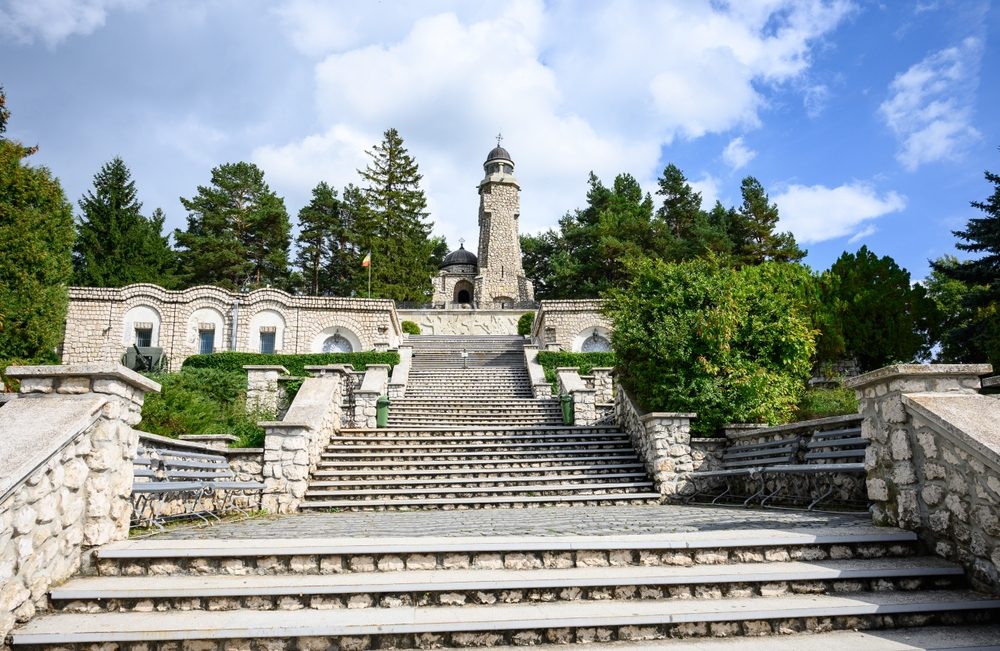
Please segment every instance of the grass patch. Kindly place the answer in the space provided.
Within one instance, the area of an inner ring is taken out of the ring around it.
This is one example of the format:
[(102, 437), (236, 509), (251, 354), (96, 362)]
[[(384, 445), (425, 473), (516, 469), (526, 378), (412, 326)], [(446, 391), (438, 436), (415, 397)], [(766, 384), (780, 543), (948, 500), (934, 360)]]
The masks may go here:
[(806, 420), (839, 415), (854, 414), (858, 413), (858, 403), (854, 390), (842, 387), (832, 388), (821, 388), (816, 387), (805, 390), (796, 412), (796, 420)]
[(356, 371), (364, 371), (369, 364), (388, 364), (392, 367), (399, 363), (399, 352), (319, 353), (294, 355), (290, 354), (268, 354), (237, 352), (221, 352), (217, 353), (189, 356), (183, 363), (183, 369), (207, 368), (240, 373), (245, 375), (243, 365), (279, 365), (285, 367), (292, 376), (307, 376), (304, 366), (342, 364), (351, 364)]
[(546, 380), (552, 385), (554, 390), (558, 390), (556, 378), (556, 369), (562, 367), (578, 367), (581, 375), (587, 375), (596, 367), (615, 367), (617, 360), (613, 352), (592, 352), (584, 353), (540, 351), (537, 360), (543, 368)]
[(273, 418), (273, 414), (249, 413), (246, 408), (246, 374), (242, 369), (238, 372), (209, 368), (185, 368), (179, 372), (158, 374), (149, 376), (163, 386), (161, 392), (147, 394), (142, 411), (141, 430), (175, 439), (182, 434), (230, 434), (239, 437), (232, 447), (263, 447), (264, 430), (257, 425), (257, 421)]

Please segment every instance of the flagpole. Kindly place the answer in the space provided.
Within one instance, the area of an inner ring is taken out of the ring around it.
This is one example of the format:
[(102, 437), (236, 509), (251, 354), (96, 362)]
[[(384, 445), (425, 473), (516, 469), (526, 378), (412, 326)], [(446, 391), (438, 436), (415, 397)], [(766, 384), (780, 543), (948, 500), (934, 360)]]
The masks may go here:
[[(371, 278), (372, 268), (370, 259), (369, 258), (368, 273), (368, 297), (370, 300), (371, 296)], [(369, 255), (370, 257), (370, 252)]]

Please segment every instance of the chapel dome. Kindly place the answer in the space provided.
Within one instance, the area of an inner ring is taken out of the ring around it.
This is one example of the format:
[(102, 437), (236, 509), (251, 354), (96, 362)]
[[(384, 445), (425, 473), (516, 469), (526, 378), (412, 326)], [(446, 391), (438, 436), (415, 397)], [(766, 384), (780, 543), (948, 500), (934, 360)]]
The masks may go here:
[(495, 160), (503, 160), (513, 162), (507, 150), (498, 145), (490, 151), (485, 162), (488, 163)]
[(460, 265), (469, 265), (474, 266), (478, 264), (478, 259), (476, 255), (469, 251), (464, 249), (464, 244), (460, 244), (460, 248), (447, 254), (441, 263), (440, 268), (445, 268)]

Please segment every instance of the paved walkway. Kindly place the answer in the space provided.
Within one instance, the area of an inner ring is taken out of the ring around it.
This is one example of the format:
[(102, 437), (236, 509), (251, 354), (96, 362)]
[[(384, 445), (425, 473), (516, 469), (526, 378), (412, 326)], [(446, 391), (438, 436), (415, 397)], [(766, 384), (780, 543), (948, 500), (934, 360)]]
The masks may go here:
[(871, 526), (871, 519), (866, 515), (815, 513), (793, 511), (671, 505), (645, 506), (590, 506), (402, 512), (398, 511), (368, 512), (308, 513), (264, 517), (223, 523), (207, 527), (190, 527), (171, 530), (154, 536), (161, 539), (277, 538), (461, 536), (533, 536), (651, 534), (729, 529), (790, 528)]

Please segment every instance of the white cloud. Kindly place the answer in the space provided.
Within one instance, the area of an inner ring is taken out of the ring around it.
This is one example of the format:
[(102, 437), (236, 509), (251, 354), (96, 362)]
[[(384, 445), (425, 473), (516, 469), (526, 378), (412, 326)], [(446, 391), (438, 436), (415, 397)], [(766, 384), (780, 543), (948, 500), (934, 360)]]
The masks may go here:
[[(752, 7), (742, 2), (725, 7), (708, 0), (683, 5), (625, 0), (609, 5), (522, 0), (496, 5), (441, 0), (419, 12), (408, 3), (357, 10), (352, 21), (345, 4), (291, 0), (276, 11), (291, 40), (305, 55), (317, 57), (315, 107), (320, 122), (313, 135), (256, 150), (254, 157), (277, 182), (310, 187), (321, 178), (339, 186), (356, 179), (357, 154), (379, 141), (385, 128), (397, 127), (420, 166), (437, 232), (476, 242), (477, 185), (492, 135), (502, 130), (523, 187), (521, 231), (539, 231), (584, 201), (587, 173), (592, 170), (609, 184), (615, 173), (630, 172), (646, 187), (654, 185), (662, 146), (678, 136), (691, 137), (759, 124), (765, 103), (759, 87), (796, 79), (808, 68), (811, 44), (834, 28), (852, 9), (846, 0), (774, 1)], [(717, 184), (709, 176), (703, 180), (706, 198), (717, 196)]]
[(694, 181), (689, 180), (689, 184), (696, 192), (700, 193), (702, 198), (701, 207), (705, 210), (710, 210), (720, 198), (719, 191), (720, 184), (718, 179), (709, 174), (705, 174), (701, 179)]
[(848, 243), (853, 244), (864, 239), (869, 237), (877, 232), (878, 228), (873, 224), (868, 224), (859, 231), (849, 238)]
[(889, 88), (890, 96), (879, 106), (879, 113), (901, 143), (896, 159), (910, 172), (925, 163), (957, 159), (971, 143), (979, 139), (980, 135), (972, 124), (973, 106), (983, 48), (982, 40), (970, 36), (958, 45), (932, 54), (895, 77)]
[(867, 183), (854, 182), (835, 187), (791, 185), (780, 194), (772, 197), (779, 209), (781, 230), (791, 231), (798, 242), (806, 244), (851, 235), (858, 238), (870, 235), (864, 231), (874, 226), (867, 222), (891, 213), (902, 211), (906, 205), (906, 198), (893, 191), (880, 195)]
[(758, 153), (754, 150), (750, 149), (745, 145), (743, 137), (741, 136), (731, 140), (724, 149), (722, 155), (723, 159), (733, 170), (737, 170), (746, 166)]
[(810, 85), (804, 90), (803, 99), (803, 105), (808, 116), (814, 119), (820, 116), (824, 111), (830, 99), (831, 93), (827, 85), (822, 84)]
[(52, 48), (71, 35), (88, 35), (103, 26), (109, 11), (124, 8), (133, 8), (145, 4), (145, 0), (6, 0), (0, 7), (0, 33), (20, 43), (31, 43), (38, 39), (43, 41)]

